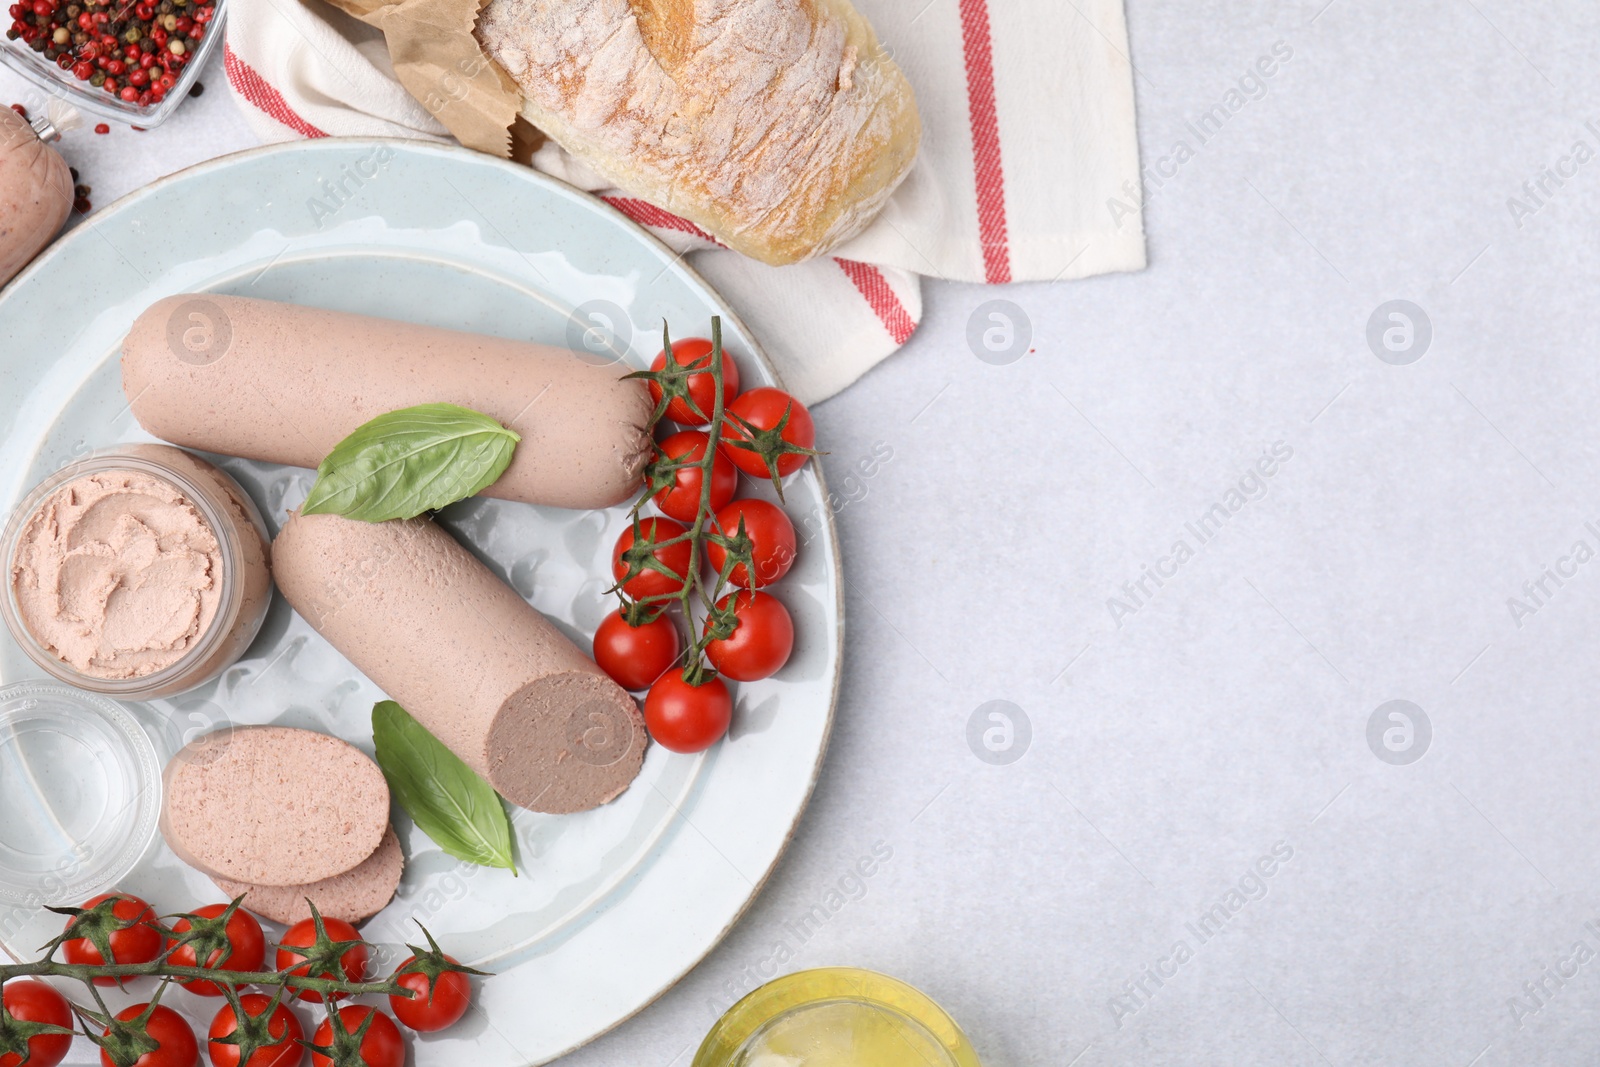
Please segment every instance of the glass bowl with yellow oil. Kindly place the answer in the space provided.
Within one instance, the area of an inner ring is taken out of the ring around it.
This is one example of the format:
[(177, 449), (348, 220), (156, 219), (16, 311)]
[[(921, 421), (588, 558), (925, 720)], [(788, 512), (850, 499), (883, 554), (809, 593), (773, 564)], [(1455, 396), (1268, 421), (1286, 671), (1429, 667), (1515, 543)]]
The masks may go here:
[(809, 970), (781, 977), (757, 989), (733, 1006), (707, 1035), (693, 1062), (693, 1067), (982, 1067), (970, 1042), (955, 1021), (931, 999), (913, 987), (888, 976), (861, 969), (839, 967)]

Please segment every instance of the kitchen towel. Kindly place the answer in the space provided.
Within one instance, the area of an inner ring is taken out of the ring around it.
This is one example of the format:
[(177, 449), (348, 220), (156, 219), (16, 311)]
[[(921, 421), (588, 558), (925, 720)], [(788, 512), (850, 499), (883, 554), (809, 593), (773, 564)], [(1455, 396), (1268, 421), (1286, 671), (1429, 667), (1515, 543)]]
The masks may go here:
[[(551, 142), (533, 154), (534, 167), (597, 195), (690, 259), (752, 328), (791, 391), (808, 404), (835, 394), (907, 342), (922, 315), (921, 276), (995, 284), (1072, 279), (1145, 266), (1132, 73), (1122, 0), (855, 0), (913, 84), (924, 126), (922, 149), (913, 170), (872, 226), (827, 256), (787, 267), (770, 267), (721, 247), (693, 223), (611, 187)], [(230, 0), (224, 67), (248, 121), (265, 142), (328, 136), (389, 136), (450, 140), (448, 133), (394, 78), (382, 32), (318, 0)]]

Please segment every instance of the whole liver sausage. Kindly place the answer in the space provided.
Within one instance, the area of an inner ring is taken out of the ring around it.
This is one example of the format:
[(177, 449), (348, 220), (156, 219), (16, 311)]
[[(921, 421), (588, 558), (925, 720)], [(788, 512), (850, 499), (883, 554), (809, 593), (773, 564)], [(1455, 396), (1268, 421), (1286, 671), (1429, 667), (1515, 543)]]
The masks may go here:
[(303, 885), (336, 876), (364, 862), (378, 847), (388, 826), (390, 798), (387, 784), (376, 764), (359, 750), (337, 738), (307, 730), (273, 726), (235, 727), (199, 737), (180, 750), (166, 766), (160, 830), (178, 858), (209, 876), (265, 886)]
[(652, 450), (647, 424), (653, 407), (643, 381), (622, 379), (626, 365), (592, 365), (563, 349), (261, 300), (198, 293), (164, 298), (139, 315), (123, 345), (122, 364), (124, 390), (140, 426), (161, 439), (211, 452), (314, 469), (335, 445), (363, 423), (388, 411), (425, 403), (451, 402), (489, 415), (522, 435), (509, 467), (484, 495), (570, 508), (614, 506), (634, 494)]
[(69, 167), (58, 153), (39, 139), (26, 119), (8, 107), (0, 115), (0, 287), (10, 281), (55, 237), (71, 211), (74, 199), (74, 187)]
[(256, 886), (214, 877), (213, 881), (229, 900), (244, 896), (243, 907), (256, 914), (289, 926), (311, 917), (308, 897), (323, 917), (358, 923), (380, 912), (393, 897), (400, 880), (404, 864), (402, 848), (392, 827), (386, 832), (377, 850), (367, 859), (350, 870), (318, 882), (292, 886)]
[(438, 525), (426, 519), (369, 524), (336, 516), (291, 514), (272, 546), (277, 583), (287, 600), (323, 637), (512, 803), (540, 812), (565, 813), (595, 808), (619, 795), (639, 773), (647, 735), (637, 704), (545, 618)]

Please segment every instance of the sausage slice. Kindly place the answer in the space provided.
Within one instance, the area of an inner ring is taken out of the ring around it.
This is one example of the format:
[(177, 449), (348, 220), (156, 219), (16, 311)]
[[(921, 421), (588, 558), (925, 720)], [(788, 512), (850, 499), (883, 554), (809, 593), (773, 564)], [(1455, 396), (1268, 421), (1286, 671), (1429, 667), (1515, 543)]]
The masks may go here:
[(325, 918), (337, 918), (353, 924), (361, 922), (382, 910), (395, 895), (402, 873), (405, 858), (393, 827), (387, 829), (377, 850), (367, 859), (350, 870), (321, 881), (306, 885), (270, 886), (251, 885), (217, 877), (211, 879), (230, 900), (244, 895), (243, 907), (256, 914), (289, 926), (311, 917), (308, 898)]
[(376, 764), (358, 749), (337, 738), (308, 730), (271, 726), (229, 728), (199, 737), (174, 756), (165, 770), (161, 830), (169, 846), (184, 861), (209, 876), (261, 886), (296, 886), (326, 880), (358, 866), (376, 851), (388, 827), (390, 796), (388, 786)]

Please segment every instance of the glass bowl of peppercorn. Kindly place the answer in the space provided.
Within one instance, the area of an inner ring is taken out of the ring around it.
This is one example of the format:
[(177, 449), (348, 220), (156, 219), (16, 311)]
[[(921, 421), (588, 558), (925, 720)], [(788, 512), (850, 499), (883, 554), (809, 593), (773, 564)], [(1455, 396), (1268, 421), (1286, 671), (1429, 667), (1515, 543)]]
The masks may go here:
[(221, 39), (225, 0), (15, 0), (9, 4), (6, 40), (0, 43), (0, 61), (45, 91), (64, 97), (89, 115), (146, 128), (158, 126), (191, 91), (202, 65)]

